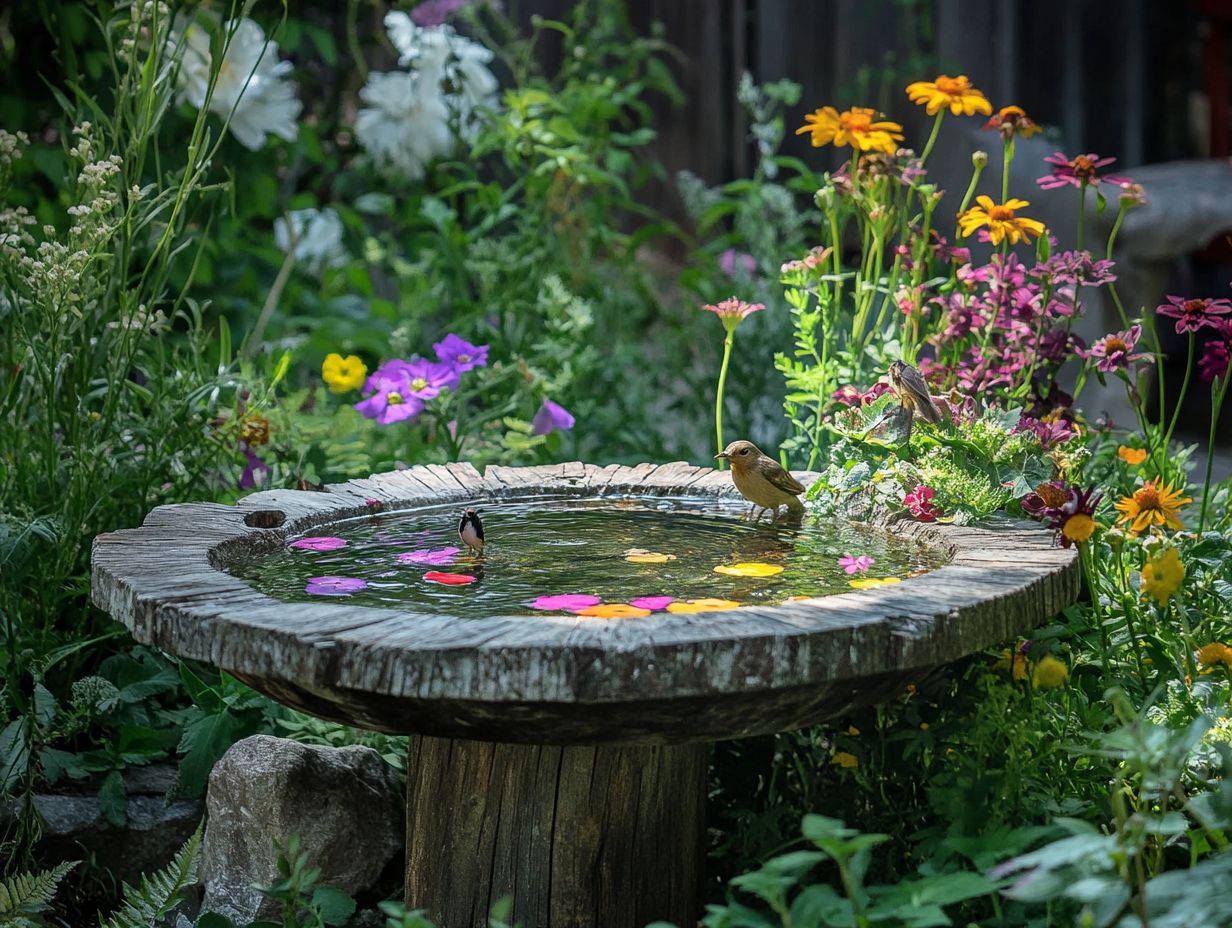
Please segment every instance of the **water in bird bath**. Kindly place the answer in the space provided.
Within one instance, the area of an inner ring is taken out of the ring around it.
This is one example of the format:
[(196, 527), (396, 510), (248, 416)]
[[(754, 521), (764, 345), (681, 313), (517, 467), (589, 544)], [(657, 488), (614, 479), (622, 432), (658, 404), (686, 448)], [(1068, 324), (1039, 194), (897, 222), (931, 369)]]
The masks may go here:
[[(291, 537), (281, 550), (238, 557), (223, 566), (262, 592), (285, 602), (336, 601), (461, 617), (579, 612), (613, 618), (632, 618), (656, 611), (683, 611), (777, 604), (791, 599), (851, 591), (852, 586), (902, 578), (941, 566), (945, 558), (935, 550), (833, 517), (749, 521), (743, 518), (748, 508), (723, 501), (649, 498), (502, 501), (481, 508), (488, 542), (482, 556), (470, 555), (457, 536), (459, 508), (445, 506), (379, 514), (315, 527), (310, 535)], [(867, 570), (849, 573), (840, 563), (844, 557), (873, 559)]]

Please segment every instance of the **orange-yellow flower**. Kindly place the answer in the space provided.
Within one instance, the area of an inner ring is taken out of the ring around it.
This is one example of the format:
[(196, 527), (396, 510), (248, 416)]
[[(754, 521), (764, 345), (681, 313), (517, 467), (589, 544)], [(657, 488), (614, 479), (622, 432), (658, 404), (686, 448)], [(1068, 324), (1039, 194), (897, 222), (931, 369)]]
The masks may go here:
[(1079, 543), (1086, 542), (1095, 531), (1096, 524), (1090, 515), (1081, 512), (1070, 516), (1063, 524), (1061, 528), (1062, 534), (1071, 541)]
[(856, 768), (859, 764), (858, 758), (848, 752), (837, 752), (831, 759), (830, 763), (839, 765), (844, 768)]
[(1029, 117), (1021, 107), (1010, 105), (1001, 108), (984, 126), (984, 130), (995, 129), (1000, 133), (1006, 142), (1015, 136), (1027, 138), (1042, 131), (1040, 126)]
[(1232, 669), (1232, 649), (1225, 644), (1218, 642), (1212, 642), (1198, 649), (1196, 656), (1198, 664), (1209, 667), (1221, 662)]
[(1141, 464), (1146, 460), (1148, 453), (1145, 449), (1133, 448), (1123, 445), (1118, 447), (1118, 457), (1129, 465), (1134, 466)]
[(1135, 535), (1154, 526), (1166, 526), (1178, 530), (1184, 528), (1177, 514), (1181, 506), (1192, 501), (1192, 497), (1182, 497), (1180, 489), (1173, 489), (1167, 485), (1160, 489), (1156, 481), (1148, 481), (1130, 496), (1123, 498), (1114, 505), (1121, 514), (1116, 523), (1129, 523), (1128, 530)]
[(1014, 680), (1023, 681), (1027, 680), (1027, 660), (1026, 655), (1016, 650), (1003, 649), (999, 659), (993, 666), (993, 670), (1009, 672)]
[(1184, 579), (1186, 571), (1176, 548), (1168, 548), (1161, 554), (1145, 563), (1140, 572), (1140, 588), (1144, 597), (1150, 597), (1162, 606), (1166, 605), (1168, 599), (1178, 591)]
[(833, 107), (827, 106), (805, 116), (806, 125), (797, 129), (795, 135), (810, 134), (812, 147), (820, 147), (827, 144), (838, 146), (848, 145), (858, 151), (881, 151), (891, 155), (897, 151), (897, 143), (903, 140), (902, 125), (889, 121), (874, 121), (875, 112), (872, 108), (855, 107), (840, 113)]
[(965, 74), (954, 77), (939, 75), (933, 82), (919, 81), (908, 85), (906, 91), (912, 102), (926, 106), (926, 112), (930, 115), (934, 115), (944, 108), (948, 108), (953, 115), (973, 115), (977, 113), (989, 116), (992, 112), (992, 106), (981, 91), (973, 87)]
[(1016, 211), (1030, 205), (1028, 201), (1012, 198), (1001, 204), (996, 204), (987, 195), (977, 196), (977, 205), (959, 215), (958, 219), (961, 235), (966, 238), (985, 225), (989, 231), (989, 240), (995, 245), (1008, 238), (1010, 244), (1017, 244), (1021, 239), (1030, 243), (1032, 236), (1037, 237), (1044, 233), (1045, 227), (1041, 221), (1015, 215)]
[(1032, 683), (1035, 688), (1057, 688), (1063, 686), (1069, 677), (1069, 669), (1065, 663), (1052, 655), (1045, 655), (1035, 666), (1032, 672)]

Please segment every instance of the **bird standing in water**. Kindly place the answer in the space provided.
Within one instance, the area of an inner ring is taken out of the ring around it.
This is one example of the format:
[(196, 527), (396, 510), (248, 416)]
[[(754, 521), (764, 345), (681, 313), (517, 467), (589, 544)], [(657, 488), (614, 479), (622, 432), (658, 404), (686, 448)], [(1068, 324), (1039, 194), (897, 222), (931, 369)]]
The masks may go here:
[(458, 528), (458, 533), (461, 541), (467, 548), (477, 554), (482, 554), (485, 542), (484, 531), (479, 515), (479, 510), (473, 509), (466, 509), (461, 517)]
[(889, 377), (891, 385), (901, 402), (902, 406), (909, 409), (932, 424), (941, 424), (942, 414), (933, 401), (929, 387), (918, 369), (902, 361), (894, 361), (889, 368)]
[(758, 508), (777, 511), (778, 507), (784, 505), (793, 510), (803, 510), (803, 505), (798, 497), (806, 488), (776, 461), (763, 453), (757, 446), (748, 441), (738, 440), (731, 443), (715, 457), (727, 460), (731, 466), (733, 481), (738, 491), (751, 502), (755, 513)]

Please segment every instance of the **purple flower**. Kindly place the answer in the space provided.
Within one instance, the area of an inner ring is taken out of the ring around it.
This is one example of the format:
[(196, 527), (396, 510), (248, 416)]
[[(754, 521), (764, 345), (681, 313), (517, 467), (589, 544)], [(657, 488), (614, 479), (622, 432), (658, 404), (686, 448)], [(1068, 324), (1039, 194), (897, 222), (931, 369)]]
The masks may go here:
[(489, 345), (476, 346), (451, 333), (433, 346), (439, 361), (454, 368), (459, 373), (465, 373), (477, 367), (487, 366)]
[(244, 452), (247, 463), (239, 479), (238, 488), (242, 490), (247, 489), (253, 489), (268, 479), (270, 473), (270, 469), (253, 450), (245, 445)]
[(343, 538), (331, 536), (313, 536), (302, 538), (290, 543), (289, 547), (303, 550), (322, 551), (329, 551), (338, 549), (347, 546), (347, 541)]
[(733, 248), (728, 248), (721, 255), (718, 262), (721, 271), (727, 276), (733, 278), (737, 276), (737, 266), (743, 269), (746, 276), (751, 276), (755, 273), (757, 265), (753, 255), (742, 252), (738, 252)]
[(1200, 379), (1205, 383), (1211, 383), (1216, 377), (1223, 378), (1227, 373), (1230, 359), (1229, 344), (1224, 341), (1212, 341), (1207, 344), (1203, 354), (1198, 363)]
[(1046, 450), (1055, 445), (1063, 443), (1071, 439), (1077, 434), (1069, 422), (1062, 418), (1043, 420), (1022, 416), (1011, 433), (1029, 433), (1035, 435), (1040, 442), (1042, 450)]
[(653, 611), (659, 611), (665, 609), (667, 605), (675, 601), (673, 597), (669, 596), (648, 596), (637, 598), (629, 601), (629, 605)]
[(306, 593), (325, 596), (345, 596), (366, 588), (368, 584), (363, 579), (337, 576), (321, 576), (310, 578), (305, 588)]
[(1178, 319), (1175, 325), (1175, 333), (1195, 332), (1204, 327), (1217, 327), (1218, 317), (1232, 313), (1232, 302), (1226, 299), (1185, 299), (1181, 297), (1168, 295), (1168, 303), (1161, 305), (1157, 308), (1157, 314)]
[(467, 0), (422, 0), (410, 13), (411, 20), (420, 27), (434, 27), (442, 24), (455, 12), (467, 3)]
[(412, 394), (407, 380), (396, 368), (392, 374), (380, 374), (394, 362), (389, 362), (370, 377), (365, 385), (365, 391), (371, 391), (371, 395), (355, 405), (355, 409), (368, 418), (375, 419), (381, 426), (413, 418), (423, 410), (425, 402)]
[(1108, 335), (1094, 342), (1088, 350), (1077, 352), (1081, 357), (1097, 359), (1097, 368), (1100, 372), (1109, 373), (1128, 368), (1133, 363), (1139, 361), (1154, 361), (1153, 356), (1143, 353), (1132, 353), (1141, 336), (1142, 326), (1134, 325), (1128, 330)]
[(545, 435), (557, 430), (569, 430), (575, 425), (575, 418), (562, 407), (546, 398), (532, 421), (532, 431), (534, 435)]
[(531, 604), (532, 608), (547, 611), (570, 610), (588, 607), (602, 602), (601, 597), (585, 594), (563, 594), (551, 596), (540, 596)]
[(397, 556), (400, 562), (434, 566), (440, 566), (452, 563), (455, 557), (461, 550), (457, 547), (447, 547), (440, 549), (421, 549), (401, 553)]
[(843, 556), (838, 562), (847, 574), (861, 573), (867, 571), (873, 562), (872, 558), (864, 555), (856, 556), (852, 556), (848, 554)]
[(1078, 187), (1085, 185), (1097, 186), (1102, 182), (1118, 185), (1132, 183), (1129, 178), (1111, 175), (1099, 175), (1099, 170), (1115, 162), (1115, 158), (1101, 158), (1096, 154), (1092, 153), (1076, 156), (1072, 159), (1067, 159), (1063, 153), (1057, 152), (1043, 161), (1055, 165), (1050, 175), (1038, 179), (1037, 183), (1043, 189), (1053, 189), (1067, 185)]

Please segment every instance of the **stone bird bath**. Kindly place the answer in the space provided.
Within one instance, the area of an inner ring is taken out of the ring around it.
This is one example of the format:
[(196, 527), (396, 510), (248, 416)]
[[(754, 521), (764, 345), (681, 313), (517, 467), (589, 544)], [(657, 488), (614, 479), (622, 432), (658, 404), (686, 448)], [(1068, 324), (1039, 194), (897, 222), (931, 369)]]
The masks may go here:
[(316, 715), (372, 729), (412, 735), (408, 762), (406, 902), (427, 911), (442, 928), (485, 926), (490, 904), (511, 894), (514, 919), (528, 928), (638, 928), (658, 918), (689, 926), (697, 919), (705, 849), (706, 741), (774, 732), (817, 722), (887, 698), (931, 669), (1028, 631), (1076, 599), (1079, 578), (1075, 552), (1054, 547), (1049, 533), (1025, 524), (991, 530), (901, 521), (883, 527), (949, 553), (948, 566), (894, 585), (780, 605), (616, 621), (568, 616), (454, 618), (333, 602), (287, 603), (268, 597), (220, 568), (235, 553), (281, 548), (288, 534), (372, 511), (368, 500), (379, 500), (388, 512), (450, 503), (458, 507), (537, 496), (734, 497), (730, 475), (682, 463), (608, 467), (573, 463), (533, 468), (489, 467), (483, 476), (468, 464), (421, 466), (330, 487), (327, 491), (256, 492), (235, 505), (191, 504), (159, 507), (138, 528), (101, 535), (93, 543), (93, 602), (127, 625), (137, 639), (180, 656), (215, 664), (274, 699)]

